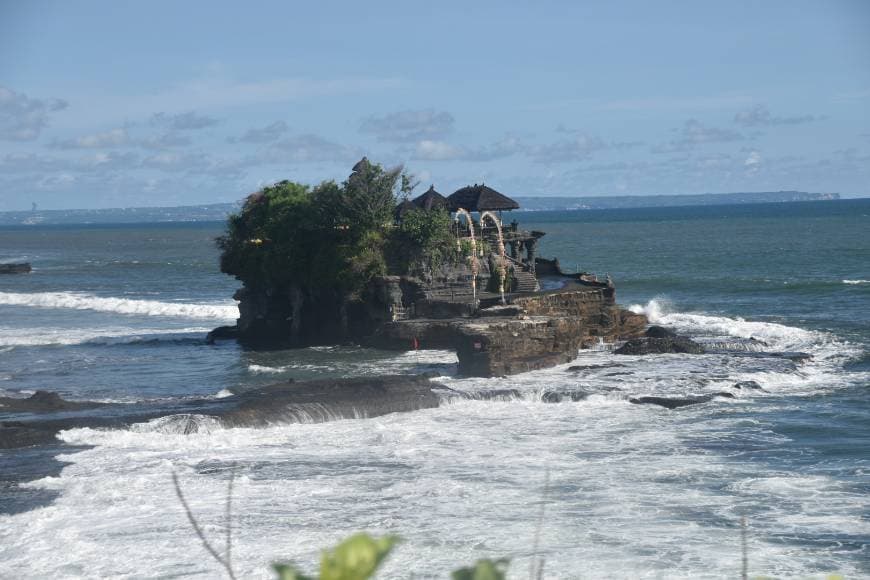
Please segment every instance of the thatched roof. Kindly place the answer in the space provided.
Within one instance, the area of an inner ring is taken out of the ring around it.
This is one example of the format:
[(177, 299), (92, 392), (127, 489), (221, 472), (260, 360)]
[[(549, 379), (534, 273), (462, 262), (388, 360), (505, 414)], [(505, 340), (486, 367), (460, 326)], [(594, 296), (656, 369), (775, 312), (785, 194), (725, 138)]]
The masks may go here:
[(487, 186), (482, 184), (475, 184), (475, 185), (463, 187), (455, 192), (447, 198), (450, 211), (455, 211), (460, 208), (470, 211), (479, 212), (491, 210), (510, 210), (520, 208), (519, 204), (515, 201)]
[(434, 186), (431, 186), (426, 192), (410, 201), (417, 207), (426, 210), (430, 210), (434, 208), (446, 208), (448, 204), (447, 198), (435, 190), (434, 191)]
[(401, 219), (403, 215), (409, 211), (420, 209), (414, 203), (406, 199), (399, 203), (396, 208), (395, 213), (395, 219)]

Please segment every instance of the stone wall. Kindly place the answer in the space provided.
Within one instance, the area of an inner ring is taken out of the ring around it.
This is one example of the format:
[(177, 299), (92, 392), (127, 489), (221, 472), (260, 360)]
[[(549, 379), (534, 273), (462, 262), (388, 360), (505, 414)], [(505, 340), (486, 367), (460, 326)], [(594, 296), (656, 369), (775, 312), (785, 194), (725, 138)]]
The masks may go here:
[(382, 325), (368, 343), (374, 346), (407, 350), (416, 347), (422, 349), (444, 348), (456, 350), (460, 373), (467, 376), (503, 376), (552, 366), (574, 360), (580, 348), (587, 348), (601, 342), (610, 342), (641, 336), (648, 322), (645, 317), (622, 309), (612, 302), (606, 291), (586, 289), (527, 297), (516, 300), (511, 307), (502, 307), (503, 312), (513, 314), (498, 316), (481, 316), (474, 318), (435, 320), (403, 320)]

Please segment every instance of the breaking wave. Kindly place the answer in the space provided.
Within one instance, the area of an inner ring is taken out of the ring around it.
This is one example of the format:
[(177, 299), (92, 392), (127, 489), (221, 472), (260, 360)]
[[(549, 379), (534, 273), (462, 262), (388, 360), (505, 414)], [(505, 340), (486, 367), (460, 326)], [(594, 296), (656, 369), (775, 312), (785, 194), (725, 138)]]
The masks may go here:
[(844, 284), (851, 285), (870, 284), (870, 280), (857, 279), (855, 280), (844, 279), (842, 282)]
[(173, 330), (165, 329), (134, 329), (121, 327), (94, 329), (70, 329), (37, 327), (24, 330), (0, 330), (0, 352), (5, 352), (16, 347), (90, 344), (95, 345), (144, 345), (168, 342), (175, 343), (204, 343), (205, 334), (212, 328), (206, 327), (190, 327)]
[(238, 311), (236, 304), (205, 304), (164, 302), (149, 300), (136, 300), (121, 298), (100, 297), (85, 293), (61, 292), (21, 293), (0, 292), (0, 304), (52, 309), (65, 309), (88, 310), (129, 315), (173, 317), (227, 321), (237, 319)]

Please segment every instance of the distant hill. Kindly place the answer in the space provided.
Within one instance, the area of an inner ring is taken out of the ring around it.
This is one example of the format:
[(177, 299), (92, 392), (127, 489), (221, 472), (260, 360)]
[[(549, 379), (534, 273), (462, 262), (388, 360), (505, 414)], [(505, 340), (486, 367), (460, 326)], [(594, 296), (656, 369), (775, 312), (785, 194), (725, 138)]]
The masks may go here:
[(113, 223), (117, 224), (130, 223), (193, 222), (224, 221), (228, 214), (239, 209), (240, 203), (220, 203), (193, 206), (134, 208), (47, 210), (8, 212), (0, 212), (0, 225), (52, 225)]
[[(806, 201), (836, 200), (841, 197), (836, 193), (811, 193), (795, 191), (675, 195), (571, 197), (515, 197), (522, 209), (529, 211), (558, 210), (582, 210), (657, 207), (697, 206)], [(54, 225), (77, 224), (118, 223), (198, 222), (223, 221), (229, 213), (239, 208), (239, 203), (221, 203), (193, 206), (80, 210), (40, 210), (34, 211), (0, 212), (0, 225)]]
[(523, 210), (567, 210), (604, 209), (691, 206), (727, 205), (738, 204), (767, 203), (833, 200), (841, 199), (839, 193), (813, 193), (794, 191), (731, 193), (715, 194), (606, 196), (584, 197), (516, 197)]

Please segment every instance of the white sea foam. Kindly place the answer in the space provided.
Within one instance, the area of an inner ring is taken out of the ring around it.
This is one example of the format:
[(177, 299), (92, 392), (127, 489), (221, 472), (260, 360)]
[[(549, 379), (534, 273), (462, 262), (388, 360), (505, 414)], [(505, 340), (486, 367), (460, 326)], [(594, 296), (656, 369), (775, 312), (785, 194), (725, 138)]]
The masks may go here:
[(123, 298), (101, 297), (85, 293), (65, 292), (14, 293), (8, 292), (0, 292), (0, 305), (10, 305), (52, 309), (65, 309), (88, 310), (129, 315), (170, 317), (175, 318), (205, 319), (220, 321), (229, 321), (238, 317), (238, 309), (235, 304), (219, 303), (196, 303), (164, 302), (149, 300), (136, 300)]
[(0, 345), (10, 350), (17, 346), (34, 346), (90, 344), (131, 344), (154, 341), (172, 341), (184, 338), (203, 338), (212, 327), (189, 327), (176, 329), (158, 328), (139, 328), (111, 326), (94, 329), (82, 329), (43, 327), (36, 327), (12, 329), (0, 329)]
[[(195, 433), (187, 419), (151, 422), (126, 430), (77, 429), (60, 433), (62, 441), (94, 447), (61, 456), (69, 464), (59, 475), (25, 485), (61, 492), (53, 506), (13, 516), (0, 516), (0, 567), (19, 577), (84, 576), (98, 577), (175, 576), (213, 577), (220, 572), (204, 555), (175, 497), (169, 474), (175, 469), (195, 513), (209, 535), (221, 536), (228, 469), (236, 471), (235, 492), (234, 557), (238, 577), (269, 578), (269, 562), (286, 558), (314, 570), (320, 549), (357, 530), (398, 533), (406, 540), (385, 566), (381, 578), (440, 577), (459, 564), (485, 557), (511, 556), (511, 578), (526, 577), (542, 498), (544, 473), (550, 470), (550, 485), (539, 545), (549, 578), (601, 577), (636, 578), (720, 578), (733, 576), (740, 563), (739, 520), (744, 513), (749, 518), (751, 574), (808, 578), (823, 571), (862, 577), (859, 556), (835, 545), (803, 541), (833, 535), (858, 543), (870, 533), (870, 523), (859, 515), (870, 511), (870, 499), (837, 481), (829, 472), (790, 474), (719, 450), (764, 448), (774, 450), (790, 440), (771, 430), (763, 413), (748, 417), (742, 409), (747, 402), (775, 404), (779, 396), (840, 388), (846, 381), (831, 350), (844, 347), (827, 335), (778, 324), (677, 312), (659, 302), (641, 307), (659, 323), (717, 341), (754, 336), (778, 350), (805, 350), (815, 359), (798, 367), (785, 359), (727, 355), (622, 357), (605, 350), (582, 351), (573, 363), (505, 378), (442, 377), (438, 380), (456, 391), (516, 390), (520, 395), (502, 400), (454, 400), (440, 408), (363, 420), (277, 425), (262, 429), (225, 429), (198, 416)], [(408, 352), (379, 358), (336, 349), (323, 354), (287, 352), (286, 357), (323, 356), (337, 373), (388, 372), (453, 364), (456, 356), (449, 351)], [(632, 395), (680, 396), (720, 392), (745, 379), (760, 382), (765, 392), (732, 390), (736, 398), (675, 411), (628, 403)], [(543, 403), (547, 391), (583, 391), (590, 395), (582, 402)], [(273, 356), (261, 368), (290, 370), (310, 362)], [(43, 555), (61, 551), (63, 563)]]
[[(60, 457), (70, 463), (59, 475), (25, 485), (61, 492), (53, 506), (13, 516), (0, 516), (1, 565), (16, 577), (86, 576), (95, 577), (175, 576), (213, 577), (219, 572), (203, 554), (172, 488), (170, 473), (175, 470), (195, 514), (209, 535), (222, 538), (227, 474), (235, 470), (234, 522), (234, 560), (238, 577), (269, 578), (269, 562), (285, 558), (314, 569), (320, 549), (353, 532), (398, 533), (406, 540), (385, 565), (381, 578), (442, 577), (455, 566), (484, 557), (511, 556), (511, 578), (526, 577), (542, 497), (545, 470), (551, 475), (539, 545), (549, 578), (603, 577), (636, 578), (719, 578), (732, 576), (740, 561), (739, 519), (748, 513), (751, 529), (749, 549), (753, 574), (806, 578), (820, 569), (817, 546), (767, 539), (827, 532), (860, 539), (870, 532), (870, 523), (859, 516), (870, 508), (870, 500), (821, 475), (790, 476), (714, 455), (697, 444), (736, 433), (746, 442), (774, 447), (785, 439), (772, 437), (764, 425), (726, 417), (706, 422), (693, 413), (672, 413), (603, 397), (586, 404), (553, 405), (534, 401), (458, 401), (442, 408), (359, 421), (274, 426), (263, 429), (205, 429), (183, 435), (185, 422), (149, 423), (131, 431), (77, 429), (60, 434), (68, 444), (96, 446)], [(860, 578), (855, 558), (832, 547), (824, 555), (830, 571)], [(464, 385), (498, 383), (487, 379), (461, 379)], [(61, 550), (64, 561), (39, 556)], [(553, 383), (557, 370), (536, 379)]]
[(841, 282), (849, 285), (870, 284), (870, 280), (858, 279), (853, 280), (845, 279)]
[(635, 304), (629, 308), (632, 312), (645, 314), (651, 323), (672, 326), (679, 331), (711, 337), (733, 337), (745, 339), (753, 338), (764, 341), (781, 350), (790, 349), (801, 346), (809, 346), (824, 340), (823, 334), (781, 324), (756, 321), (748, 321), (739, 317), (734, 318), (704, 314), (673, 312), (673, 306), (665, 300), (657, 298), (644, 305)]

